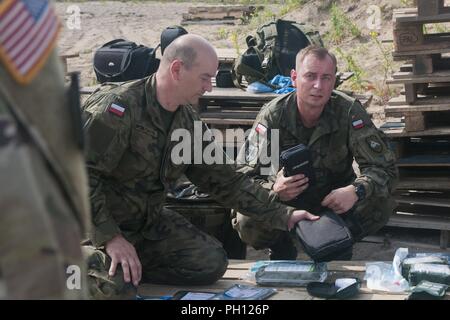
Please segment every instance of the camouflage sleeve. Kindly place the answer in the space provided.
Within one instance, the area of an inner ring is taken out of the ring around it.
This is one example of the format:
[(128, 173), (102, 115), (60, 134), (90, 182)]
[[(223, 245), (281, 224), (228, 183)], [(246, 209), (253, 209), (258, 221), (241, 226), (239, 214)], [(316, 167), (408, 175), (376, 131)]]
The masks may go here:
[(251, 129), (249, 134), (239, 152), (236, 160), (238, 172), (243, 173), (252, 178), (264, 188), (270, 192), (273, 197), (277, 198), (277, 194), (271, 190), (276, 179), (276, 174), (278, 170), (278, 150), (274, 150), (274, 154), (276, 158), (270, 157), (273, 147), (278, 146), (280, 144), (272, 145), (272, 139), (278, 139), (278, 130), (276, 133), (272, 128), (272, 121), (266, 114), (263, 109), (258, 115)]
[(90, 199), (92, 210), (92, 218), (93, 226), (90, 239), (95, 246), (101, 246), (121, 231), (108, 209), (107, 200), (105, 193), (105, 189), (107, 185), (107, 179), (118, 165), (125, 151), (128, 147), (130, 131), (131, 115), (125, 104), (114, 96), (107, 96), (100, 100), (92, 99), (87, 101), (84, 106), (83, 110), (86, 121), (84, 127), (87, 140), (86, 155), (86, 161), (89, 174), (90, 195)]
[[(235, 163), (228, 159), (228, 162), (223, 164), (195, 164), (188, 167), (186, 175), (192, 182), (208, 192), (215, 200), (224, 206), (238, 210), (242, 213), (260, 221), (273, 228), (283, 230), (287, 230), (287, 222), (294, 209), (286, 206), (276, 201), (275, 193), (270, 193), (247, 175), (246, 173), (240, 172)], [(216, 146), (215, 150), (222, 150), (220, 146)]]
[(78, 299), (82, 298), (82, 290), (67, 290), (67, 284), (66, 269), (68, 265), (75, 265), (82, 266), (82, 260), (80, 248), (81, 234), (79, 225), (61, 189), (41, 152), (29, 135), (23, 132), (20, 125), (3, 109), (3, 102), (0, 94), (0, 178), (7, 185), (0, 194), (0, 299), (58, 299), (67, 298)]
[(355, 159), (359, 166), (361, 175), (354, 181), (364, 186), (367, 198), (371, 195), (388, 195), (394, 188), (398, 178), (398, 172), (395, 163), (395, 154), (390, 148), (389, 141), (385, 134), (377, 129), (366, 112), (358, 101), (355, 101), (349, 112), (349, 144)]

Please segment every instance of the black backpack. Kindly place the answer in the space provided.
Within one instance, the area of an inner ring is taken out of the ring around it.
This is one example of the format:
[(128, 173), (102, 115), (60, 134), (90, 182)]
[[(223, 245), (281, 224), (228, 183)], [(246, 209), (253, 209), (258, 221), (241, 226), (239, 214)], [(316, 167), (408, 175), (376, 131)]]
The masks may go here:
[(188, 31), (182, 27), (177, 25), (173, 25), (175, 26), (170, 26), (164, 29), (161, 34), (160, 38), (161, 54), (164, 54), (165, 48), (174, 40), (180, 36), (188, 33)]
[(158, 69), (160, 60), (156, 56), (156, 52), (157, 48), (151, 48), (141, 45), (137, 45), (136, 43), (122, 39), (116, 39), (105, 44), (95, 52), (94, 59), (94, 69), (98, 82), (102, 83), (107, 82), (119, 82), (143, 78), (152, 74)]
[(322, 46), (323, 44), (319, 32), (303, 24), (292, 21), (278, 19), (278, 20), (260, 26), (256, 31), (256, 37), (250, 36), (246, 38), (248, 49), (242, 54), (238, 58), (235, 62), (233, 69), (233, 74), (234, 82), (237, 87), (242, 87), (243, 76), (249, 84), (256, 81), (266, 83), (272, 79), (275, 75), (279, 75), (289, 76), (291, 70), (295, 68), (295, 59), (298, 52), (302, 49), (312, 44)]

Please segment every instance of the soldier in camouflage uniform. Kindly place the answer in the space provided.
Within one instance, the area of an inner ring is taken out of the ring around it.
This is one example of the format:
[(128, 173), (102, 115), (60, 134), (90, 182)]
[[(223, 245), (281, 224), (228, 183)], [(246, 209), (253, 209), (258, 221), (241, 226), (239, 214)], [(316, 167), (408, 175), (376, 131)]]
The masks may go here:
[[(136, 287), (141, 280), (156, 283), (183, 285), (200, 285), (213, 283), (223, 275), (227, 267), (226, 253), (218, 241), (197, 229), (178, 213), (163, 208), (166, 193), (174, 182), (184, 174), (195, 184), (208, 191), (215, 200), (227, 207), (237, 208), (245, 214), (251, 215), (263, 224), (281, 230), (288, 230), (299, 220), (317, 218), (300, 210), (296, 211), (271, 199), (268, 192), (243, 175), (235, 172), (234, 165), (208, 164), (194, 160), (207, 146), (197, 145), (195, 140), (207, 130), (192, 107), (203, 93), (212, 89), (211, 78), (215, 75), (218, 65), (218, 59), (213, 47), (201, 37), (190, 34), (179, 37), (166, 48), (161, 64), (156, 74), (144, 79), (118, 84), (109, 84), (93, 93), (84, 104), (83, 109), (86, 119), (85, 129), (88, 139), (87, 163), (90, 179), (90, 193), (94, 228), (90, 236), (89, 273), (91, 277), (91, 295), (95, 298), (120, 298), (133, 297)], [(183, 154), (188, 160), (180, 162), (175, 160), (180, 137), (188, 145)]]
[[(0, 195), (0, 299), (78, 299), (86, 297), (86, 284), (82, 277), (86, 275), (80, 242), (89, 222), (88, 180), (83, 155), (76, 132), (81, 133), (81, 123), (79, 103), (71, 103), (64, 85), (63, 69), (54, 46), (55, 40), (37, 45), (41, 53), (26, 60), (34, 65), (30, 70), (17, 68), (17, 62), (7, 49), (8, 40), (0, 45), (3, 54), (0, 58), (0, 178), (3, 186)], [(0, 1), (0, 39), (7, 39), (9, 27), (8, 21), (16, 21), (8, 18), (15, 6), (22, 6), (22, 10), (50, 8), (46, 1), (37, 2), (33, 1)], [(45, 35), (56, 35), (57, 30), (46, 30)], [(78, 113), (71, 114), (72, 108), (78, 108)], [(21, 53), (28, 51), (26, 44)]]
[[(336, 58), (325, 49), (311, 46), (298, 53), (296, 60), (296, 68), (290, 74), (297, 91), (275, 99), (266, 105), (259, 113), (249, 136), (239, 154), (238, 162), (244, 165), (238, 170), (249, 174), (280, 200), (287, 203), (297, 203), (297, 207), (317, 214), (326, 207), (343, 216), (356, 240), (374, 232), (386, 224), (395, 206), (391, 193), (398, 175), (393, 152), (389, 149), (387, 137), (375, 127), (369, 116), (358, 101), (338, 91), (333, 91), (335, 82)], [(301, 174), (285, 178), (282, 170), (271, 175), (261, 175), (262, 162), (259, 156), (264, 147), (270, 150), (271, 143), (279, 143), (280, 152), (301, 143), (308, 146), (311, 154), (316, 180), (315, 185), (309, 186), (307, 177)], [(271, 259), (296, 259), (297, 252), (291, 238), (286, 232), (266, 227), (253, 219), (238, 213), (233, 223), (243, 240), (257, 249), (271, 248)], [(270, 129), (279, 129), (279, 141), (271, 141)], [(361, 174), (357, 177), (352, 167), (353, 159), (358, 163)], [(344, 258), (351, 258), (351, 253)]]

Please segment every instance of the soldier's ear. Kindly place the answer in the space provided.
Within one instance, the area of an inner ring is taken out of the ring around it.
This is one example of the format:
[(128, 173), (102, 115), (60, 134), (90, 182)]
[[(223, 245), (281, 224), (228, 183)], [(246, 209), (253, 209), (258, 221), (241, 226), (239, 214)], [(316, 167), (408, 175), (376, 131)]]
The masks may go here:
[(290, 74), (292, 82), (293, 87), (296, 87), (297, 73), (295, 69), (292, 69)]
[(175, 59), (170, 65), (170, 72), (173, 79), (179, 81), (181, 76), (183, 66), (183, 62), (181, 60)]

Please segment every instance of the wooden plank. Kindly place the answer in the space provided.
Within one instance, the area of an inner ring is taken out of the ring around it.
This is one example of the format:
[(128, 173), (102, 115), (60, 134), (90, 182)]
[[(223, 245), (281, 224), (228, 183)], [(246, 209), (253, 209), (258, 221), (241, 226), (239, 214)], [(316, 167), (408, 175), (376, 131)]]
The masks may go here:
[(253, 124), (254, 120), (250, 119), (231, 119), (211, 118), (207, 118), (203, 117), (201, 118), (205, 123), (213, 125), (232, 125), (243, 126), (247, 126), (251, 127)]
[(395, 199), (398, 203), (403, 204), (408, 204), (421, 205), (435, 207), (443, 207), (450, 208), (450, 200), (448, 199), (441, 199), (439, 198), (427, 197), (409, 196), (395, 195)]
[(425, 128), (425, 121), (423, 113), (407, 113), (409, 114), (405, 114), (404, 121), (405, 119), (405, 129), (410, 132), (419, 132), (424, 130)]
[(231, 60), (233, 61), (237, 58), (239, 54), (236, 49), (232, 48), (216, 48), (216, 52), (220, 61), (221, 59), (226, 60)]
[(224, 99), (233, 100), (244, 100), (265, 101), (269, 101), (276, 97), (281, 96), (274, 93), (253, 93), (242, 90), (238, 88), (223, 88), (213, 87), (213, 89), (211, 92), (207, 92), (199, 99), (202, 100)]
[(234, 20), (226, 19), (228, 20), (182, 20), (180, 24), (183, 25), (194, 25), (198, 24), (209, 25), (216, 25), (221, 24), (230, 25), (234, 25), (236, 24)]
[(405, 84), (410, 83), (414, 84), (419, 83), (423, 83), (446, 82), (450, 82), (450, 69), (445, 71), (441, 71), (435, 72), (429, 75), (415, 75), (411, 72), (397, 72), (393, 74), (392, 78), (388, 79), (386, 83), (393, 84)]
[(411, 54), (412, 52), (421, 51), (421, 54), (430, 54), (434, 51), (438, 51), (435, 53), (449, 52), (450, 40), (450, 33), (442, 33), (428, 34), (424, 35), (420, 25), (416, 27), (410, 26), (402, 28), (394, 29), (394, 47), (396, 53), (404, 53)]
[(190, 7), (188, 8), (188, 12), (192, 14), (213, 13), (224, 13), (228, 14), (233, 13), (235, 12), (240, 13), (246, 12), (251, 13), (257, 10), (261, 10), (264, 9), (264, 6), (260, 6), (254, 7), (256, 6), (240, 5), (225, 5), (221, 6), (200, 6)]
[(418, 85), (414, 83), (409, 83), (404, 85), (405, 89), (405, 99), (407, 104), (412, 104), (416, 101), (417, 97), (417, 95)]
[(391, 216), (387, 224), (389, 226), (401, 227), (410, 228), (427, 229), (438, 230), (450, 230), (450, 219), (431, 217), (427, 217), (423, 215), (415, 215), (410, 213), (404, 212), (397, 212)]
[(201, 112), (200, 115), (202, 118), (206, 118), (235, 119), (248, 119), (255, 120), (256, 117), (258, 113), (258, 111), (254, 112), (238, 112), (240, 111), (233, 112), (222, 110), (224, 111), (214, 112), (209, 111), (203, 112)]
[(450, 177), (433, 177), (401, 177), (396, 188), (401, 189), (407, 189), (428, 190), (450, 190)]
[(428, 111), (445, 111), (450, 110), (450, 96), (433, 97), (429, 96), (425, 96), (423, 97), (419, 96), (414, 105), (407, 105), (404, 97), (398, 96), (389, 100), (388, 105), (385, 109), (391, 112), (398, 112), (419, 111), (423, 112)]
[(442, 23), (449, 22), (450, 20), (450, 10), (445, 13), (437, 15), (423, 16), (422, 16), (412, 13), (402, 13), (398, 12), (396, 15), (394, 12), (393, 18), (396, 23), (400, 24), (417, 23), (415, 24), (436, 23)]
[(399, 159), (396, 164), (399, 167), (450, 167), (450, 155), (439, 155), (433, 154), (431, 155), (416, 155), (403, 158)]
[(382, 130), (388, 137), (395, 138), (401, 137), (422, 136), (436, 136), (449, 135), (450, 133), (450, 127), (440, 127), (428, 128), (422, 131), (418, 132), (409, 132), (403, 127), (395, 128), (394, 126), (393, 128), (383, 129)]

